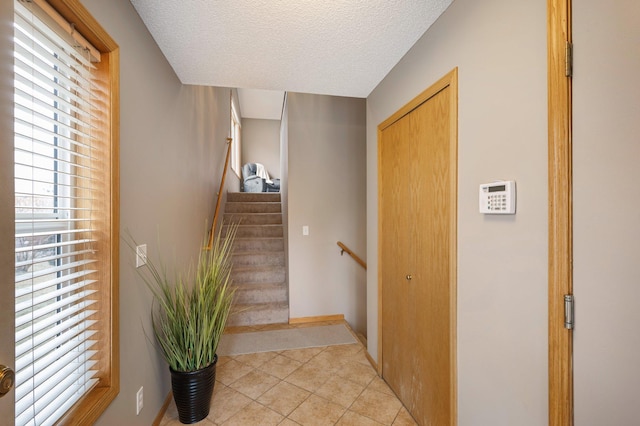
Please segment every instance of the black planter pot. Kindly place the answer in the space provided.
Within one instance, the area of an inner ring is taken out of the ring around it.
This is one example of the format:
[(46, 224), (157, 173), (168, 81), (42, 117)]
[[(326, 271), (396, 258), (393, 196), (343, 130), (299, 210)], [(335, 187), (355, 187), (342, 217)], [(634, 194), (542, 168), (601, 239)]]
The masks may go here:
[(179, 421), (184, 424), (191, 424), (199, 422), (208, 416), (215, 382), (216, 368), (218, 358), (215, 354), (214, 362), (209, 366), (197, 371), (191, 372), (179, 372), (173, 371), (170, 367), (173, 394), (179, 417)]

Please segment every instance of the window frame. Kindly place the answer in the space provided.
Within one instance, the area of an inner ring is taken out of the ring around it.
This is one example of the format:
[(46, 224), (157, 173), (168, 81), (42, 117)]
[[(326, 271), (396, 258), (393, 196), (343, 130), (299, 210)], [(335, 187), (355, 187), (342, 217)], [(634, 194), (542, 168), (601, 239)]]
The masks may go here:
[(120, 226), (119, 207), (119, 70), (119, 47), (93, 16), (76, 0), (45, 0), (63, 19), (74, 25), (74, 29), (99, 51), (101, 59), (96, 65), (94, 76), (104, 93), (101, 101), (105, 108), (106, 126), (100, 129), (109, 147), (105, 169), (110, 174), (104, 183), (106, 192), (104, 214), (106, 244), (102, 246), (105, 252), (105, 261), (108, 266), (102, 275), (102, 280), (105, 284), (100, 290), (100, 299), (103, 303), (100, 311), (101, 319), (101, 350), (104, 356), (99, 359), (98, 375), (99, 383), (62, 416), (57, 424), (66, 425), (89, 425), (94, 423), (116, 397), (120, 391), (119, 328), (119, 230)]
[(231, 168), (239, 178), (242, 178), (241, 173), (241, 142), (242, 138), (241, 133), (241, 126), (242, 128), (241, 120), (234, 102), (233, 95), (233, 90), (230, 97), (231, 98), (230, 107), (230, 134), (232, 147), (231, 148)]

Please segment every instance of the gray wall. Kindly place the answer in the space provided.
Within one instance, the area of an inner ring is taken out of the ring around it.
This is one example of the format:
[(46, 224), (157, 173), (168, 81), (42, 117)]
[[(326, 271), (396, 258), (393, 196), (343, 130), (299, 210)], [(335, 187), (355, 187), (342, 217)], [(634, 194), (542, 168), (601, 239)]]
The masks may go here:
[(640, 299), (640, 261), (640, 192), (637, 185), (640, 180), (640, 145), (639, 141), (640, 129), (640, 3), (636, 1), (601, 2), (590, 0), (573, 3), (573, 21), (575, 52), (573, 87), (574, 103), (573, 143), (574, 165), (574, 292), (576, 299), (576, 328), (574, 334), (574, 353), (575, 425), (634, 424), (638, 422), (640, 367), (637, 356), (640, 352), (640, 311), (637, 304)]
[(280, 130), (281, 124), (280, 120), (252, 119), (242, 118), (242, 165), (249, 162), (260, 163), (264, 165), (272, 179), (277, 178), (281, 178), (280, 165), (281, 158), (280, 153)]
[[(337, 241), (342, 241), (363, 259), (366, 255), (366, 192), (365, 99), (289, 93), (287, 98), (288, 122), (288, 227), (290, 314), (291, 318), (337, 314), (344, 314), (347, 321), (358, 331), (366, 334), (365, 271), (348, 256), (341, 257)], [(310, 236), (302, 236), (303, 225), (309, 226)]]
[[(498, 0), (477, 1), (456, 0), (371, 94), (367, 100), (367, 203), (368, 305), (369, 353), (377, 357), (378, 218), (377, 157), (377, 125), (453, 68), (459, 67), (458, 244), (458, 408), (460, 425), (538, 425), (547, 423), (547, 187), (546, 2)], [(500, 179), (517, 180), (517, 215), (504, 217), (491, 217), (478, 214), (478, 184)]]
[[(211, 220), (226, 150), (225, 139), (229, 134), (230, 112), (230, 89), (182, 86), (128, 0), (83, 0), (84, 4), (120, 46), (121, 62), (121, 226), (139, 242), (147, 243), (150, 258), (160, 256), (170, 263), (182, 267), (197, 254)], [(151, 302), (150, 294), (136, 275), (133, 266), (134, 256), (123, 243), (120, 266), (120, 303), (121, 393), (98, 421), (99, 425), (125, 424), (130, 425), (148, 425), (152, 423), (169, 391), (168, 369), (147, 337), (151, 331), (149, 317)], [(140, 386), (144, 386), (144, 409), (138, 417), (135, 412), (135, 395)], [(233, 173), (227, 175), (228, 187), (238, 190), (239, 182)]]

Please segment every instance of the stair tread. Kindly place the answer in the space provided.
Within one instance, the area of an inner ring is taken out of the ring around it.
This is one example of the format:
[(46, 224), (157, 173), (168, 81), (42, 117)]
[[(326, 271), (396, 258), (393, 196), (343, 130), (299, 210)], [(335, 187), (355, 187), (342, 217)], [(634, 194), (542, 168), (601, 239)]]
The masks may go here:
[(235, 242), (241, 242), (262, 241), (273, 241), (282, 240), (285, 238), (281, 236), (277, 237), (272, 237), (266, 236), (268, 237), (237, 237), (235, 238)]
[(232, 254), (235, 256), (259, 255), (267, 254), (284, 254), (284, 249), (281, 249), (277, 250), (270, 250), (248, 251), (234, 251)]
[[(236, 226), (241, 227), (274, 227), (278, 226), (281, 227), (284, 225), (280, 223), (278, 224), (236, 224)], [(228, 224), (224, 224), (224, 226), (229, 226)]]
[(262, 193), (240, 192), (227, 192), (227, 202), (274, 202), (281, 203), (281, 197), (280, 193)]
[[(237, 228), (237, 232), (238, 238), (251, 238), (252, 236), (261, 237), (283, 237), (284, 233), (284, 226), (281, 224), (264, 224), (260, 225), (239, 225)], [(228, 228), (228, 224), (222, 227), (223, 236), (226, 235)]]
[(262, 253), (260, 252), (271, 253), (275, 252), (277, 253), (284, 252), (284, 242), (283, 238), (265, 239), (254, 239), (246, 238), (248, 239), (240, 240), (236, 239), (233, 249), (234, 254), (238, 253), (242, 254), (251, 253)]
[(281, 203), (280, 201), (227, 201), (227, 204), (238, 205), (259, 206), (270, 206), (282, 204)]
[[(266, 227), (269, 228), (282, 228), (283, 224), (281, 223), (277, 223), (279, 224), (236, 224), (237, 227), (239, 231), (243, 229), (252, 228), (262, 229)], [(228, 227), (229, 225), (224, 223), (223, 227)], [(249, 237), (237, 237), (240, 238), (251, 238)], [(275, 237), (273, 238), (277, 238), (279, 237)]]
[(288, 288), (285, 282), (279, 283), (268, 283), (272, 285), (266, 287), (262, 286), (266, 283), (254, 283), (234, 282), (231, 287), (235, 287), (237, 292), (265, 291), (278, 290), (284, 289), (287, 290)]
[(225, 212), (224, 215), (277, 215), (279, 216), (283, 214), (280, 212)]
[(242, 265), (238, 267), (232, 266), (232, 271), (256, 270), (261, 269), (269, 270), (276, 269), (284, 269), (284, 265)]
[(272, 208), (275, 206), (282, 206), (282, 203), (279, 201), (262, 201), (258, 202), (254, 201), (227, 201), (227, 205), (229, 205), (235, 208), (238, 207), (243, 207), (254, 208), (267, 207)]
[(227, 324), (229, 326), (245, 326), (270, 324), (287, 323), (289, 319), (289, 312), (288, 303), (272, 304), (274, 303), (266, 303), (268, 304), (246, 305), (236, 305), (240, 310), (232, 312), (232, 313)]
[(241, 242), (241, 243), (254, 242), (254, 241), (258, 242), (263, 241), (267, 242), (268, 241), (270, 242), (275, 241), (282, 240), (285, 238), (283, 237), (257, 237), (253, 238), (249, 237), (237, 237), (235, 240), (236, 243)]
[(249, 290), (253, 290), (259, 288), (271, 288), (286, 287), (286, 283), (278, 281), (276, 282), (251, 283), (249, 284), (240, 282), (240, 283), (234, 281), (232, 285), (233, 286), (238, 288), (238, 290), (244, 289)]
[(243, 311), (254, 310), (252, 311), (259, 310), (272, 309), (275, 307), (277, 308), (288, 309), (288, 302), (283, 301), (281, 302), (266, 302), (262, 303), (242, 304), (237, 304), (233, 305), (237, 308), (245, 310)]
[(227, 202), (225, 209), (225, 214), (255, 214), (259, 213), (270, 214), (282, 214), (282, 206), (280, 202)]
[(257, 240), (280, 240), (284, 238), (285, 237), (237, 237), (236, 236), (235, 241)]

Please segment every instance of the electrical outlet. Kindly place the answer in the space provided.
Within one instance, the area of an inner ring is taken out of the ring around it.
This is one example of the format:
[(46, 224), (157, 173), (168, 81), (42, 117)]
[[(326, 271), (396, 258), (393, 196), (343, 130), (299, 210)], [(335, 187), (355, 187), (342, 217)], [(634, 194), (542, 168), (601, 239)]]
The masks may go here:
[(139, 415), (143, 407), (143, 387), (140, 387), (136, 394), (136, 415)]
[(146, 264), (147, 262), (147, 245), (143, 244), (136, 247), (136, 268), (138, 268)]

